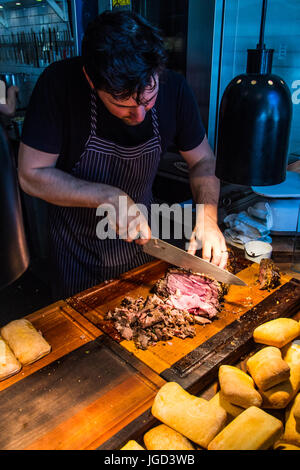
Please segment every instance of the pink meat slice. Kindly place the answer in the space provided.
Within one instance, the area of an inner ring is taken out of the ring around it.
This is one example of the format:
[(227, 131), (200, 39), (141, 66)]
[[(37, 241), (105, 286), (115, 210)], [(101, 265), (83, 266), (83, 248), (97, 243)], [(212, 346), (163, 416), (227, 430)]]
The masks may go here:
[(182, 310), (186, 310), (190, 313), (201, 315), (206, 315), (209, 317), (214, 317), (217, 313), (217, 309), (212, 305), (204, 301), (196, 294), (190, 295), (171, 295), (168, 300), (173, 306), (174, 308)]
[(178, 289), (181, 294), (191, 294), (195, 293), (198, 295), (205, 295), (210, 292), (209, 286), (203, 282), (200, 283), (199, 281), (194, 279), (189, 276), (184, 275), (180, 274), (168, 274), (168, 288), (171, 294), (175, 294)]
[(168, 289), (171, 294), (169, 297), (169, 303), (173, 305), (175, 308), (185, 310), (196, 315), (204, 315), (210, 318), (214, 317), (218, 312), (217, 308), (219, 305), (219, 295), (220, 293), (218, 285), (214, 281), (208, 278), (191, 274), (171, 273), (168, 276), (167, 283)]

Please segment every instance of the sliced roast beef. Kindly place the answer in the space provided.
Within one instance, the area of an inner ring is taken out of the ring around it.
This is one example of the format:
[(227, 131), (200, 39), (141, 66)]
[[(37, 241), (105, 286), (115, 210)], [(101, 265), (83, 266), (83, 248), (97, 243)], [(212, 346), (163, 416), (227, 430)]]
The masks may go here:
[(191, 337), (195, 336), (196, 331), (192, 325), (196, 322), (193, 316), (186, 311), (176, 309), (154, 294), (145, 299), (140, 298), (135, 301), (129, 298), (125, 298), (122, 302), (120, 307), (108, 312), (106, 318), (113, 321), (116, 329), (124, 339), (133, 340), (138, 348), (143, 349), (147, 349), (149, 345), (154, 345), (158, 341), (165, 341), (170, 339), (175, 336), (182, 338)]
[(178, 294), (169, 296), (167, 302), (172, 305), (177, 309), (186, 310), (190, 313), (198, 315), (204, 315), (212, 318), (218, 314), (218, 310), (215, 306), (215, 300), (211, 303), (206, 302), (202, 300), (200, 296), (196, 294), (188, 295), (182, 295)]
[(281, 277), (279, 268), (275, 264), (271, 259), (263, 259), (260, 261), (259, 272), (259, 276), (258, 280), (260, 285), (260, 289), (263, 290), (268, 289), (272, 289), (280, 285)]
[(164, 277), (157, 282), (154, 288), (155, 293), (146, 298), (140, 297), (135, 300), (129, 297), (124, 298), (120, 306), (107, 314), (107, 318), (114, 322), (115, 327), (122, 337), (128, 340), (133, 340), (137, 348), (146, 349), (160, 341), (166, 341), (175, 336), (183, 339), (195, 336), (196, 331), (193, 325), (198, 324), (204, 325), (216, 318), (220, 307), (220, 302), (224, 294), (223, 285), (213, 279), (206, 276), (189, 272), (179, 268), (170, 268)]
[(199, 316), (210, 319), (216, 316), (220, 307), (220, 302), (224, 294), (223, 286), (215, 280), (207, 276), (193, 273), (177, 268), (169, 269), (164, 278), (158, 281), (154, 289), (156, 293), (168, 299), (167, 302), (172, 305), (177, 309), (186, 310), (190, 313)]

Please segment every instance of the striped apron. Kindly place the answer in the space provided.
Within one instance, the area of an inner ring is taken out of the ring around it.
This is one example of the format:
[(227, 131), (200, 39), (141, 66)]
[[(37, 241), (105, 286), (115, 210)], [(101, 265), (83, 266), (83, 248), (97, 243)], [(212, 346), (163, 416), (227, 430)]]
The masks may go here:
[[(129, 243), (119, 238), (100, 240), (96, 234), (96, 227), (99, 220), (96, 215), (96, 209), (72, 207), (65, 207), (50, 205), (49, 214), (50, 250), (53, 267), (53, 294), (55, 299), (65, 298), (109, 279), (116, 278), (121, 274), (153, 259), (142, 251), (141, 247), (134, 242)], [(96, 136), (97, 122), (97, 96), (94, 90), (91, 95), (91, 132), (80, 159), (71, 170), (71, 174), (78, 178), (88, 181), (106, 184), (119, 188), (129, 195), (134, 202), (144, 204), (150, 213), (152, 198), (152, 186), (157, 170), (161, 154), (161, 142), (156, 111), (154, 106), (151, 110), (153, 137), (144, 143), (134, 147), (124, 147)]]

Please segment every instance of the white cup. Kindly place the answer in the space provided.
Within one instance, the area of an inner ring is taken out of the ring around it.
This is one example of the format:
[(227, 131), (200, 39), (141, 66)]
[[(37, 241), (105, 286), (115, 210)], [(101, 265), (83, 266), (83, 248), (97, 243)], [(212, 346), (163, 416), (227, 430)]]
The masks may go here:
[(260, 241), (250, 241), (245, 244), (244, 247), (245, 258), (251, 261), (253, 261), (259, 264), (261, 260), (265, 258), (271, 258), (272, 252), (272, 245), (266, 242)]

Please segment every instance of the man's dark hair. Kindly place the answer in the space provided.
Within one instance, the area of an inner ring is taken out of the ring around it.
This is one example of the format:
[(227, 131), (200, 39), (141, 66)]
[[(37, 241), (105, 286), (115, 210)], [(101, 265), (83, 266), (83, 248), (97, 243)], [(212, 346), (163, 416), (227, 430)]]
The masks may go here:
[(166, 65), (166, 53), (162, 38), (157, 28), (151, 25), (143, 18), (137, 14), (127, 11), (106, 11), (100, 15), (88, 25), (82, 43), (82, 56), (85, 69), (95, 88), (109, 93), (116, 99), (127, 99), (136, 93), (136, 101), (140, 105), (140, 98), (146, 87), (150, 87), (156, 74), (160, 75)]

